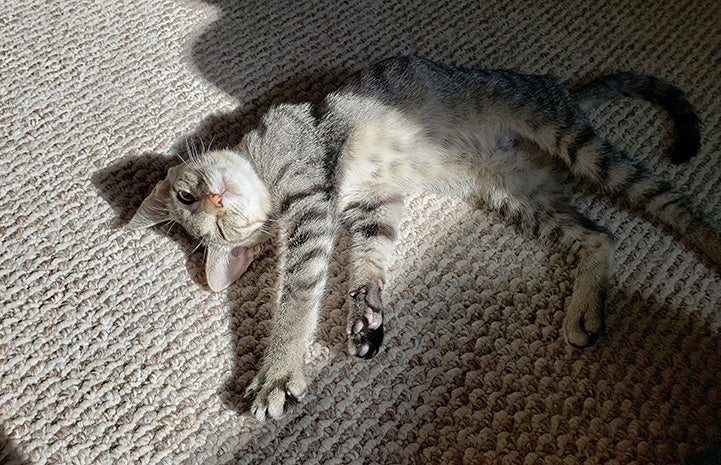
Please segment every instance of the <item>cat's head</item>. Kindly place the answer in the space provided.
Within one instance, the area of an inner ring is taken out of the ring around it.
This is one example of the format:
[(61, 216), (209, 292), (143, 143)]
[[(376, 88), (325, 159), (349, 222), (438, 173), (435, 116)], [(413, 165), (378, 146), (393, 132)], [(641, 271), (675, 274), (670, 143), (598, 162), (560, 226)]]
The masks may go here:
[(210, 288), (215, 291), (222, 290), (243, 274), (269, 236), (267, 224), (271, 208), (270, 196), (268, 190), (247, 160), (234, 151), (211, 151), (169, 169), (166, 178), (155, 186), (152, 192), (143, 202), (128, 225), (129, 229), (143, 229), (162, 222), (173, 221), (182, 225), (189, 233), (203, 242), (207, 246), (206, 275)]

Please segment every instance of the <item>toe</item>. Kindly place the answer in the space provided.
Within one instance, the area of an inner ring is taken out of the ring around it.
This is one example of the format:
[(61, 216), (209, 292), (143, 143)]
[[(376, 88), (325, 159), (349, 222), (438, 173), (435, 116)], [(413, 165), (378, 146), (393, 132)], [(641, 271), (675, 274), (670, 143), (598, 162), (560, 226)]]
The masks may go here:
[(352, 330), (352, 334), (356, 334), (360, 333), (365, 326), (365, 324), (362, 320), (358, 319), (353, 325)]
[(286, 398), (286, 393), (281, 389), (275, 389), (268, 395), (267, 413), (273, 418), (278, 418), (283, 415), (284, 411), (284, 407)]

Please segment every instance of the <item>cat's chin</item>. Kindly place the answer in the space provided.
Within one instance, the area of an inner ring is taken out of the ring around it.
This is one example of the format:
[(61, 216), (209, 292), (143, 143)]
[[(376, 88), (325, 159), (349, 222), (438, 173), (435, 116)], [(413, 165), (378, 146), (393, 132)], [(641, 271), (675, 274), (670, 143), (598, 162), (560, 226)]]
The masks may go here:
[(244, 274), (256, 256), (260, 253), (262, 246), (256, 245), (251, 247), (233, 246), (221, 246), (213, 244), (208, 245), (206, 263), (206, 278), (210, 289), (215, 292), (222, 291)]

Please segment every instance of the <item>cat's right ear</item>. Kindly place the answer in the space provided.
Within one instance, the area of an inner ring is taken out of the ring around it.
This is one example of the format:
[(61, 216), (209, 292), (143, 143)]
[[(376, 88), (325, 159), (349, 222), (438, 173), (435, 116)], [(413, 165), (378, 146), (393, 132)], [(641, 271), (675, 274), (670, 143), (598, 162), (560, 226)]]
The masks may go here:
[(157, 184), (151, 193), (142, 203), (133, 217), (128, 224), (127, 229), (136, 230), (147, 228), (156, 224), (170, 220), (168, 208), (170, 201), (170, 184), (166, 179)]

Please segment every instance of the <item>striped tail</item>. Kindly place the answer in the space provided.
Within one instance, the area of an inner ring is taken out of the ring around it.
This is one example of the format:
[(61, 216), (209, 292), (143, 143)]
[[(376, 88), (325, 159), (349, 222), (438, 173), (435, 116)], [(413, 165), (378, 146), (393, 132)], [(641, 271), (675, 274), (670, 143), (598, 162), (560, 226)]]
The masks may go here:
[(700, 120), (693, 107), (680, 89), (656, 77), (628, 72), (623, 72), (600, 77), (582, 85), (570, 88), (569, 92), (582, 109), (586, 110), (602, 102), (619, 97), (629, 97), (642, 99), (661, 107), (669, 114), (675, 126), (676, 136), (669, 150), (670, 159), (675, 163), (683, 163), (698, 153), (700, 145)]

